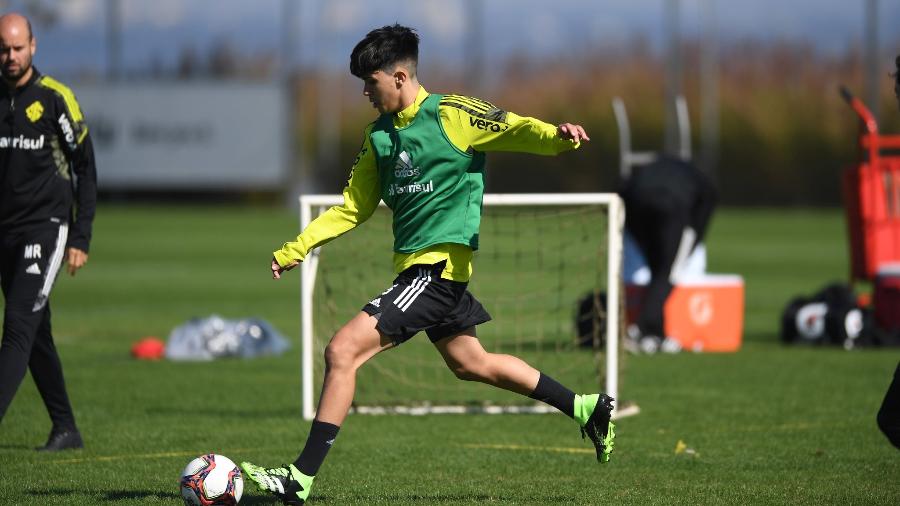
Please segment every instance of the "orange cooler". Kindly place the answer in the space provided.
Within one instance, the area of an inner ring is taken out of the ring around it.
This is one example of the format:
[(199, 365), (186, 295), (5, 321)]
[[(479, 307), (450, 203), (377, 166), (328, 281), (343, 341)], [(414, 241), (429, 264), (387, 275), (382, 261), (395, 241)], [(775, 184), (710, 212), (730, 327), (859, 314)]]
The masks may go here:
[[(744, 305), (744, 281), (740, 275), (717, 274), (704, 274), (679, 280), (666, 302), (664, 310), (666, 334), (680, 342), (685, 350), (701, 352), (733, 352), (739, 350), (742, 340)], [(635, 322), (639, 310), (645, 286), (630, 284), (625, 286), (626, 298), (626, 317), (629, 323)]]

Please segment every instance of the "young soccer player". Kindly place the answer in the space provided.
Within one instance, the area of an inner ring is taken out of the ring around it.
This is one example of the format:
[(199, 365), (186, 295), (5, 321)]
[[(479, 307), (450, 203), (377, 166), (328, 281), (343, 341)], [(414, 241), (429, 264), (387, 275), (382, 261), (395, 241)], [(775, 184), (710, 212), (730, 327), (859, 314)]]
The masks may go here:
[(610, 420), (613, 399), (605, 394), (578, 395), (515, 356), (487, 352), (476, 337), (476, 326), (492, 319), (466, 287), (472, 273), (472, 253), (477, 248), (483, 190), (485, 151), (514, 151), (553, 155), (575, 148), (589, 139), (582, 126), (568, 123), (557, 126), (502, 110), (487, 102), (466, 96), (429, 94), (417, 81), (418, 35), (411, 28), (395, 25), (372, 30), (351, 52), (350, 72), (364, 81), (363, 93), (381, 115), (366, 128), (363, 143), (343, 193), (344, 205), (332, 207), (309, 224), (296, 239), (275, 252), (270, 266), (275, 279), (300, 263), (311, 250), (334, 239), (368, 219), (382, 199), (393, 212), (394, 264), (397, 276), (382, 294), (377, 294), (333, 336), (325, 351), (325, 376), (318, 407), (306, 444), (296, 461), (283, 467), (266, 468), (243, 461), (244, 474), (260, 488), (282, 499), (284, 504), (304, 504), (312, 483), (349, 410), (354, 393), (357, 369), (378, 353), (398, 346), (423, 330), (454, 374), (462, 380), (482, 382), (543, 401), (573, 418), (594, 444), (599, 462), (607, 462), (613, 449), (614, 427)]

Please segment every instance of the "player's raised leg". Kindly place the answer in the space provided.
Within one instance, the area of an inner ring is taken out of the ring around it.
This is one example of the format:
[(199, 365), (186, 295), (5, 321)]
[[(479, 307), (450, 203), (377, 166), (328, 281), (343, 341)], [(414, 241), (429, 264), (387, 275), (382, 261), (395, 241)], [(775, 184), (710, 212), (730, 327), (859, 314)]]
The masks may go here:
[(380, 334), (375, 327), (378, 320), (362, 311), (334, 335), (325, 350), (325, 376), (317, 412), (304, 448), (294, 463), (279, 467), (267, 468), (247, 462), (240, 463), (246, 475), (261, 490), (269, 492), (282, 500), (284, 504), (294, 505), (301, 504), (308, 498), (313, 480), (332, 445), (349, 410), (354, 396), (357, 370), (367, 361), (378, 353), (393, 346), (391, 339)]
[(596, 449), (598, 461), (607, 462), (613, 449), (614, 427), (610, 420), (614, 399), (604, 394), (577, 395), (549, 376), (535, 369), (519, 358), (511, 355), (491, 353), (484, 349), (475, 333), (476, 328), (472, 327), (462, 332), (433, 342), (447, 365), (460, 380), (477, 381), (527, 396), (551, 405), (578, 422), (583, 435), (590, 438)]

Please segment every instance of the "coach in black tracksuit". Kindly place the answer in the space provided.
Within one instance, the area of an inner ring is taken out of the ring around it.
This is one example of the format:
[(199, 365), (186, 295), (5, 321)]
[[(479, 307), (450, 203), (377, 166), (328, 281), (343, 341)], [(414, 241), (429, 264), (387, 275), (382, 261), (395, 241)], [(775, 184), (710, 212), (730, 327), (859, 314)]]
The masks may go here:
[(86, 262), (96, 201), (96, 175), (92, 145), (79, 105), (69, 88), (48, 76), (42, 75), (30, 64), (36, 45), (29, 21), (17, 13), (0, 16), (0, 67), (5, 85), (0, 85), (0, 282), (5, 301), (2, 343), (0, 347), (0, 422), (29, 368), (50, 415), (52, 428), (47, 445), (37, 449), (52, 451), (83, 446), (66, 390), (61, 363), (52, 339), (49, 296), (56, 277), (65, 260), (72, 275)]
[(620, 191), (626, 210), (626, 228), (639, 245), (651, 271), (651, 279), (645, 291), (637, 322), (641, 350), (650, 352), (655, 351), (666, 336), (664, 330), (664, 305), (673, 288), (673, 275), (697, 245), (701, 243), (716, 203), (717, 194), (711, 181), (703, 172), (689, 163), (677, 159), (664, 157), (652, 163), (634, 168), (632, 174), (624, 183)]

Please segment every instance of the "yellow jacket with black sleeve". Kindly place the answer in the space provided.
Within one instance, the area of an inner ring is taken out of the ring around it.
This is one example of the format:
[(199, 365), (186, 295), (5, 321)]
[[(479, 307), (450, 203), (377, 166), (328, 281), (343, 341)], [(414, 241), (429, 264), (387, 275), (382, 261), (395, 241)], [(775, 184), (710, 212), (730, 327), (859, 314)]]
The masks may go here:
[[(439, 121), (446, 141), (460, 151), (466, 153), (500, 151), (522, 152), (535, 154), (552, 155), (578, 147), (578, 143), (558, 137), (556, 126), (533, 118), (520, 116), (500, 109), (480, 99), (458, 95), (443, 95), (438, 106)], [(273, 254), (279, 265), (284, 266), (303, 260), (309, 251), (340, 236), (368, 219), (382, 200), (377, 163), (370, 138), (374, 122), (366, 128), (362, 146), (351, 170), (349, 181), (343, 191), (343, 204), (329, 209), (310, 223), (294, 241), (285, 244)], [(447, 264), (442, 274), (442, 278), (468, 282), (471, 275), (473, 250), (469, 245), (454, 243), (440, 243), (409, 253), (394, 252), (394, 268), (398, 273), (415, 264), (433, 264), (446, 260)], [(394, 127), (400, 130), (411, 124), (429, 93), (421, 86), (414, 103), (393, 116)]]

